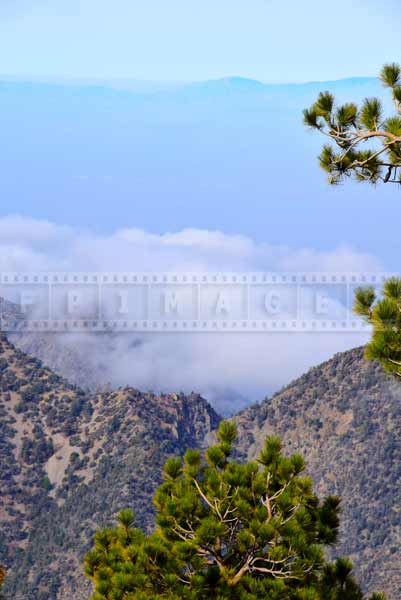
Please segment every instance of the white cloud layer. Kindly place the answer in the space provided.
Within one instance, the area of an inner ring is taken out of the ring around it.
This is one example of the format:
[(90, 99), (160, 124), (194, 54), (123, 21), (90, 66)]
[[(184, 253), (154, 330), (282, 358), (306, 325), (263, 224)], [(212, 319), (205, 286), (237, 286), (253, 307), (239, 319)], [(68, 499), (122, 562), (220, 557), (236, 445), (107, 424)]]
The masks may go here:
[(40, 269), (44, 270), (123, 271), (130, 270), (149, 271), (194, 271), (294, 271), (298, 270), (313, 271), (374, 271), (380, 269), (380, 265), (374, 256), (357, 252), (348, 246), (341, 245), (331, 251), (317, 251), (311, 248), (294, 249), (287, 246), (274, 246), (267, 243), (257, 243), (245, 236), (227, 234), (217, 231), (187, 229), (174, 233), (156, 234), (133, 228), (120, 230), (110, 235), (102, 235), (87, 231), (59, 225), (47, 221), (15, 216), (0, 218), (0, 266), (2, 270), (30, 271)]
[[(93, 369), (102, 372), (102, 383), (108, 381), (113, 385), (133, 385), (141, 389), (198, 391), (214, 402), (220, 410), (227, 412), (248, 402), (261, 399), (314, 365), (335, 353), (366, 342), (366, 336), (359, 334), (276, 333), (272, 334), (170, 334), (135, 336), (126, 334), (115, 337), (111, 343), (99, 342), (98, 338), (60, 336), (56, 343), (65, 348), (66, 353), (75, 352)], [(107, 236), (43, 221), (15, 216), (0, 219), (0, 271), (7, 271), (177, 271), (251, 271), (378, 271), (381, 266), (373, 256), (359, 253), (346, 245), (324, 252), (308, 248), (295, 249), (255, 242), (247, 237), (219, 232), (188, 229), (175, 233), (155, 234), (136, 229), (124, 229)]]

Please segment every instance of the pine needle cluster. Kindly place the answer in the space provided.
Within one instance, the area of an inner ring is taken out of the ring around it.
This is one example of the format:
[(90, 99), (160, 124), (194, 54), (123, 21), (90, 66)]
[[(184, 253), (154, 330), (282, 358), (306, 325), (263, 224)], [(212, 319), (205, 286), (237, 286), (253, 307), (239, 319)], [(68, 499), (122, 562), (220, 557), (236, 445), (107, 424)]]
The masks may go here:
[(365, 354), (368, 359), (379, 361), (387, 371), (401, 378), (401, 278), (394, 277), (387, 280), (384, 285), (382, 295), (378, 297), (373, 287), (358, 288), (355, 294), (354, 311), (365, 319), (373, 328), (372, 337), (366, 348)]
[[(124, 510), (119, 514), (117, 527), (105, 529), (96, 534), (94, 546), (85, 559), (85, 573), (96, 585), (92, 600), (258, 600), (363, 600), (363, 594), (352, 576), (352, 565), (347, 559), (339, 559), (332, 564), (325, 559), (325, 547), (335, 544), (339, 526), (339, 497), (329, 496), (321, 502), (313, 491), (312, 480), (304, 475), (304, 459), (298, 454), (283, 456), (280, 439), (269, 436), (257, 460), (241, 464), (232, 459), (233, 446), (237, 433), (234, 423), (222, 422), (218, 432), (218, 443), (208, 448), (204, 455), (198, 450), (188, 450), (182, 458), (169, 458), (164, 469), (164, 481), (157, 491), (154, 499), (157, 513), (155, 533), (147, 536), (135, 526), (132, 511)], [(383, 595), (373, 595), (370, 600), (384, 600)]]
[(383, 85), (391, 91), (396, 112), (394, 116), (385, 118), (381, 100), (377, 98), (366, 98), (360, 108), (354, 102), (337, 106), (333, 95), (328, 91), (320, 93), (317, 100), (309, 109), (305, 109), (303, 113), (305, 125), (320, 132), (330, 139), (331, 143), (323, 146), (319, 159), (320, 165), (328, 174), (329, 184), (338, 184), (348, 177), (375, 184), (381, 181), (385, 183), (390, 182), (401, 184), (401, 66), (393, 63), (384, 66), (380, 74)]

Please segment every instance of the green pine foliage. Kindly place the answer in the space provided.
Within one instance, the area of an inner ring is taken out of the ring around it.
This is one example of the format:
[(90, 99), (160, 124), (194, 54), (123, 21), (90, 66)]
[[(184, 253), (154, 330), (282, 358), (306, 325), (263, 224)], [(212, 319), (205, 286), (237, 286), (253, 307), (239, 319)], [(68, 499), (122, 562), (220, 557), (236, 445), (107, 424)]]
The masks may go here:
[[(85, 558), (85, 573), (94, 582), (95, 590), (92, 600), (179, 600), (231, 599), (237, 600), (362, 600), (363, 596), (352, 575), (352, 564), (343, 558), (329, 564), (325, 559), (324, 548), (335, 544), (339, 525), (339, 498), (330, 496), (321, 502), (314, 493), (311, 480), (304, 475), (304, 460), (299, 454), (284, 457), (278, 437), (268, 437), (257, 460), (241, 464), (232, 459), (233, 444), (237, 434), (235, 424), (223, 421), (218, 431), (218, 443), (207, 450), (203, 456), (199, 450), (188, 450), (183, 458), (170, 458), (166, 463), (163, 475), (164, 481), (155, 494), (157, 531), (148, 536), (134, 526), (133, 512), (126, 510), (120, 512), (117, 527), (103, 530), (96, 533), (94, 547)], [(384, 600), (384, 596), (376, 595), (370, 600)]]
[(387, 280), (384, 285), (382, 295), (379, 299), (372, 287), (358, 288), (355, 295), (354, 311), (365, 319), (373, 328), (372, 338), (366, 348), (365, 356), (370, 359), (379, 361), (387, 371), (401, 377), (401, 278), (394, 277)]
[[(384, 119), (382, 104), (378, 98), (366, 98), (360, 108), (351, 102), (337, 107), (333, 94), (329, 92), (321, 92), (316, 101), (310, 108), (304, 110), (304, 125), (319, 131), (331, 140), (331, 144), (324, 145), (319, 158), (320, 166), (328, 175), (329, 184), (338, 184), (348, 177), (361, 181), (367, 181), (374, 184), (380, 181), (401, 183), (401, 67), (396, 63), (385, 65), (379, 75), (383, 85), (391, 90), (396, 113), (396, 115)], [(371, 146), (366, 148), (366, 143)]]

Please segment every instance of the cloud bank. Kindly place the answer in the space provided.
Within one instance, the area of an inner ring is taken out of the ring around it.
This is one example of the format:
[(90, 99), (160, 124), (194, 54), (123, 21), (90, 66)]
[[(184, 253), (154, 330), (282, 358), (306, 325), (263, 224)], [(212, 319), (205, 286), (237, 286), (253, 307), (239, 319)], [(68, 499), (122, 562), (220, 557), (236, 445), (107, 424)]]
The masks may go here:
[(261, 271), (374, 271), (382, 267), (373, 255), (358, 252), (347, 245), (340, 245), (330, 251), (317, 251), (312, 248), (294, 248), (255, 242), (249, 237), (208, 230), (186, 229), (178, 232), (158, 234), (133, 228), (121, 229), (110, 235), (101, 235), (87, 230), (60, 225), (47, 221), (15, 216), (0, 218), (0, 266), (2, 270), (29, 271), (39, 270), (120, 271), (134, 270), (143, 271)]
[[(82, 365), (82, 371), (95, 372), (98, 384), (127, 385), (159, 391), (198, 391), (213, 402), (220, 411), (227, 413), (270, 394), (310, 367), (329, 357), (334, 353), (367, 342), (363, 334), (273, 333), (247, 334), (243, 333), (185, 334), (123, 334), (115, 336), (61, 335), (52, 341), (54, 352), (65, 352), (66, 357), (74, 354)], [(332, 271), (377, 271), (382, 267), (374, 256), (360, 253), (344, 244), (324, 253), (308, 248), (294, 248), (255, 242), (248, 237), (215, 231), (188, 229), (177, 232), (160, 234), (129, 228), (106, 235), (49, 222), (16, 216), (0, 218), (0, 271), (112, 271), (188, 272)], [(62, 360), (58, 369), (63, 370)]]

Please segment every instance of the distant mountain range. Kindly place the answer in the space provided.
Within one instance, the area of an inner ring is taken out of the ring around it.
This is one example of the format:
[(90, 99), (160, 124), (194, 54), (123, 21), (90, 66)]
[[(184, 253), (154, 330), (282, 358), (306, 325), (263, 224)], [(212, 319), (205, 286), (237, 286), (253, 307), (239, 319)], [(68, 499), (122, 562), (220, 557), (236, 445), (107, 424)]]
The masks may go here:
[[(151, 498), (160, 478), (162, 464), (169, 455), (181, 454), (189, 447), (203, 447), (212, 439), (221, 417), (198, 395), (142, 393), (129, 387), (95, 393), (83, 391), (43, 366), (41, 362), (18, 349), (2, 335), (0, 346), (0, 558), (11, 570), (6, 597), (15, 600), (86, 600), (90, 589), (82, 574), (82, 559), (97, 528), (111, 522), (120, 507), (134, 507), (138, 525), (151, 530), (153, 515)], [(358, 576), (367, 590), (384, 590), (390, 600), (397, 600), (401, 582), (400, 554), (401, 528), (399, 509), (401, 502), (401, 388), (375, 364), (364, 361), (361, 348), (335, 356), (332, 360), (313, 369), (272, 398), (233, 417), (239, 428), (238, 457), (253, 457), (267, 434), (274, 432), (282, 437), (287, 451), (299, 450), (303, 453), (319, 494), (336, 493), (343, 497), (341, 540), (334, 553), (348, 554), (354, 560)]]
[[(7, 202), (8, 212), (31, 216), (35, 206), (35, 215), (55, 222), (106, 231), (129, 226), (156, 232), (175, 231), (188, 227), (236, 232), (241, 222), (241, 234), (273, 244), (307, 247), (313, 242), (316, 248), (334, 248), (341, 241), (366, 249), (366, 231), (376, 231), (373, 214), (374, 194), (364, 186), (350, 186), (330, 191), (317, 165), (316, 158), (322, 143), (320, 136), (311, 134), (302, 124), (302, 110), (314, 101), (320, 90), (331, 89), (341, 101), (360, 100), (367, 96), (388, 96), (376, 78), (354, 78), (337, 81), (274, 85), (238, 77), (229, 78), (184, 84), (174, 83), (170, 85), (139, 82), (72, 82), (0, 81), (0, 125), (2, 133), (0, 194)], [(368, 249), (394, 257), (389, 243), (396, 218), (389, 221), (390, 232)], [(392, 206), (392, 214), (397, 217), (399, 203), (390, 204), (395, 191), (382, 188), (382, 200)], [(361, 228), (353, 225), (362, 219)]]
[[(180, 106), (182, 100), (198, 102), (203, 99), (226, 100), (230, 96), (230, 102), (244, 104), (257, 102), (256, 96), (267, 106), (273, 106), (278, 98), (285, 97), (286, 104), (276, 106), (284, 111), (287, 106), (298, 106), (300, 101), (308, 103), (313, 101), (319, 91), (327, 89), (342, 96), (358, 101), (367, 95), (382, 95), (383, 89), (378, 79), (369, 77), (357, 77), (330, 81), (301, 83), (267, 84), (256, 80), (239, 77), (228, 77), (220, 79), (188, 83), (168, 83), (109, 81), (76, 81), (68, 82), (24, 81), (0, 78), (0, 96), (6, 107), (10, 107), (10, 102), (25, 103), (32, 109), (35, 105), (31, 103), (39, 100), (46, 103), (43, 108), (52, 106), (53, 110), (65, 110), (67, 102), (71, 101), (70, 109), (79, 108), (85, 110), (85, 101), (96, 102), (95, 108), (108, 110), (107, 101), (116, 101), (115, 109), (135, 110), (140, 105), (150, 105), (155, 101), (160, 109), (160, 102), (174, 100)], [(128, 99), (131, 105), (125, 104)], [(77, 98), (81, 104), (77, 106)]]
[(155, 81), (120, 79), (112, 80), (90, 79), (42, 79), (26, 77), (18, 77), (4, 76), (0, 74), (0, 82), (6, 84), (65, 87), (103, 88), (124, 90), (136, 93), (150, 94), (194, 87), (212, 87), (216, 89), (222, 86), (242, 89), (247, 91), (254, 90), (285, 88), (289, 89), (316, 86), (320, 88), (325, 85), (345, 87), (378, 84), (377, 77), (363, 77), (359, 76), (333, 80), (312, 81), (293, 83), (268, 83), (258, 80), (240, 76), (231, 76), (201, 81)]

